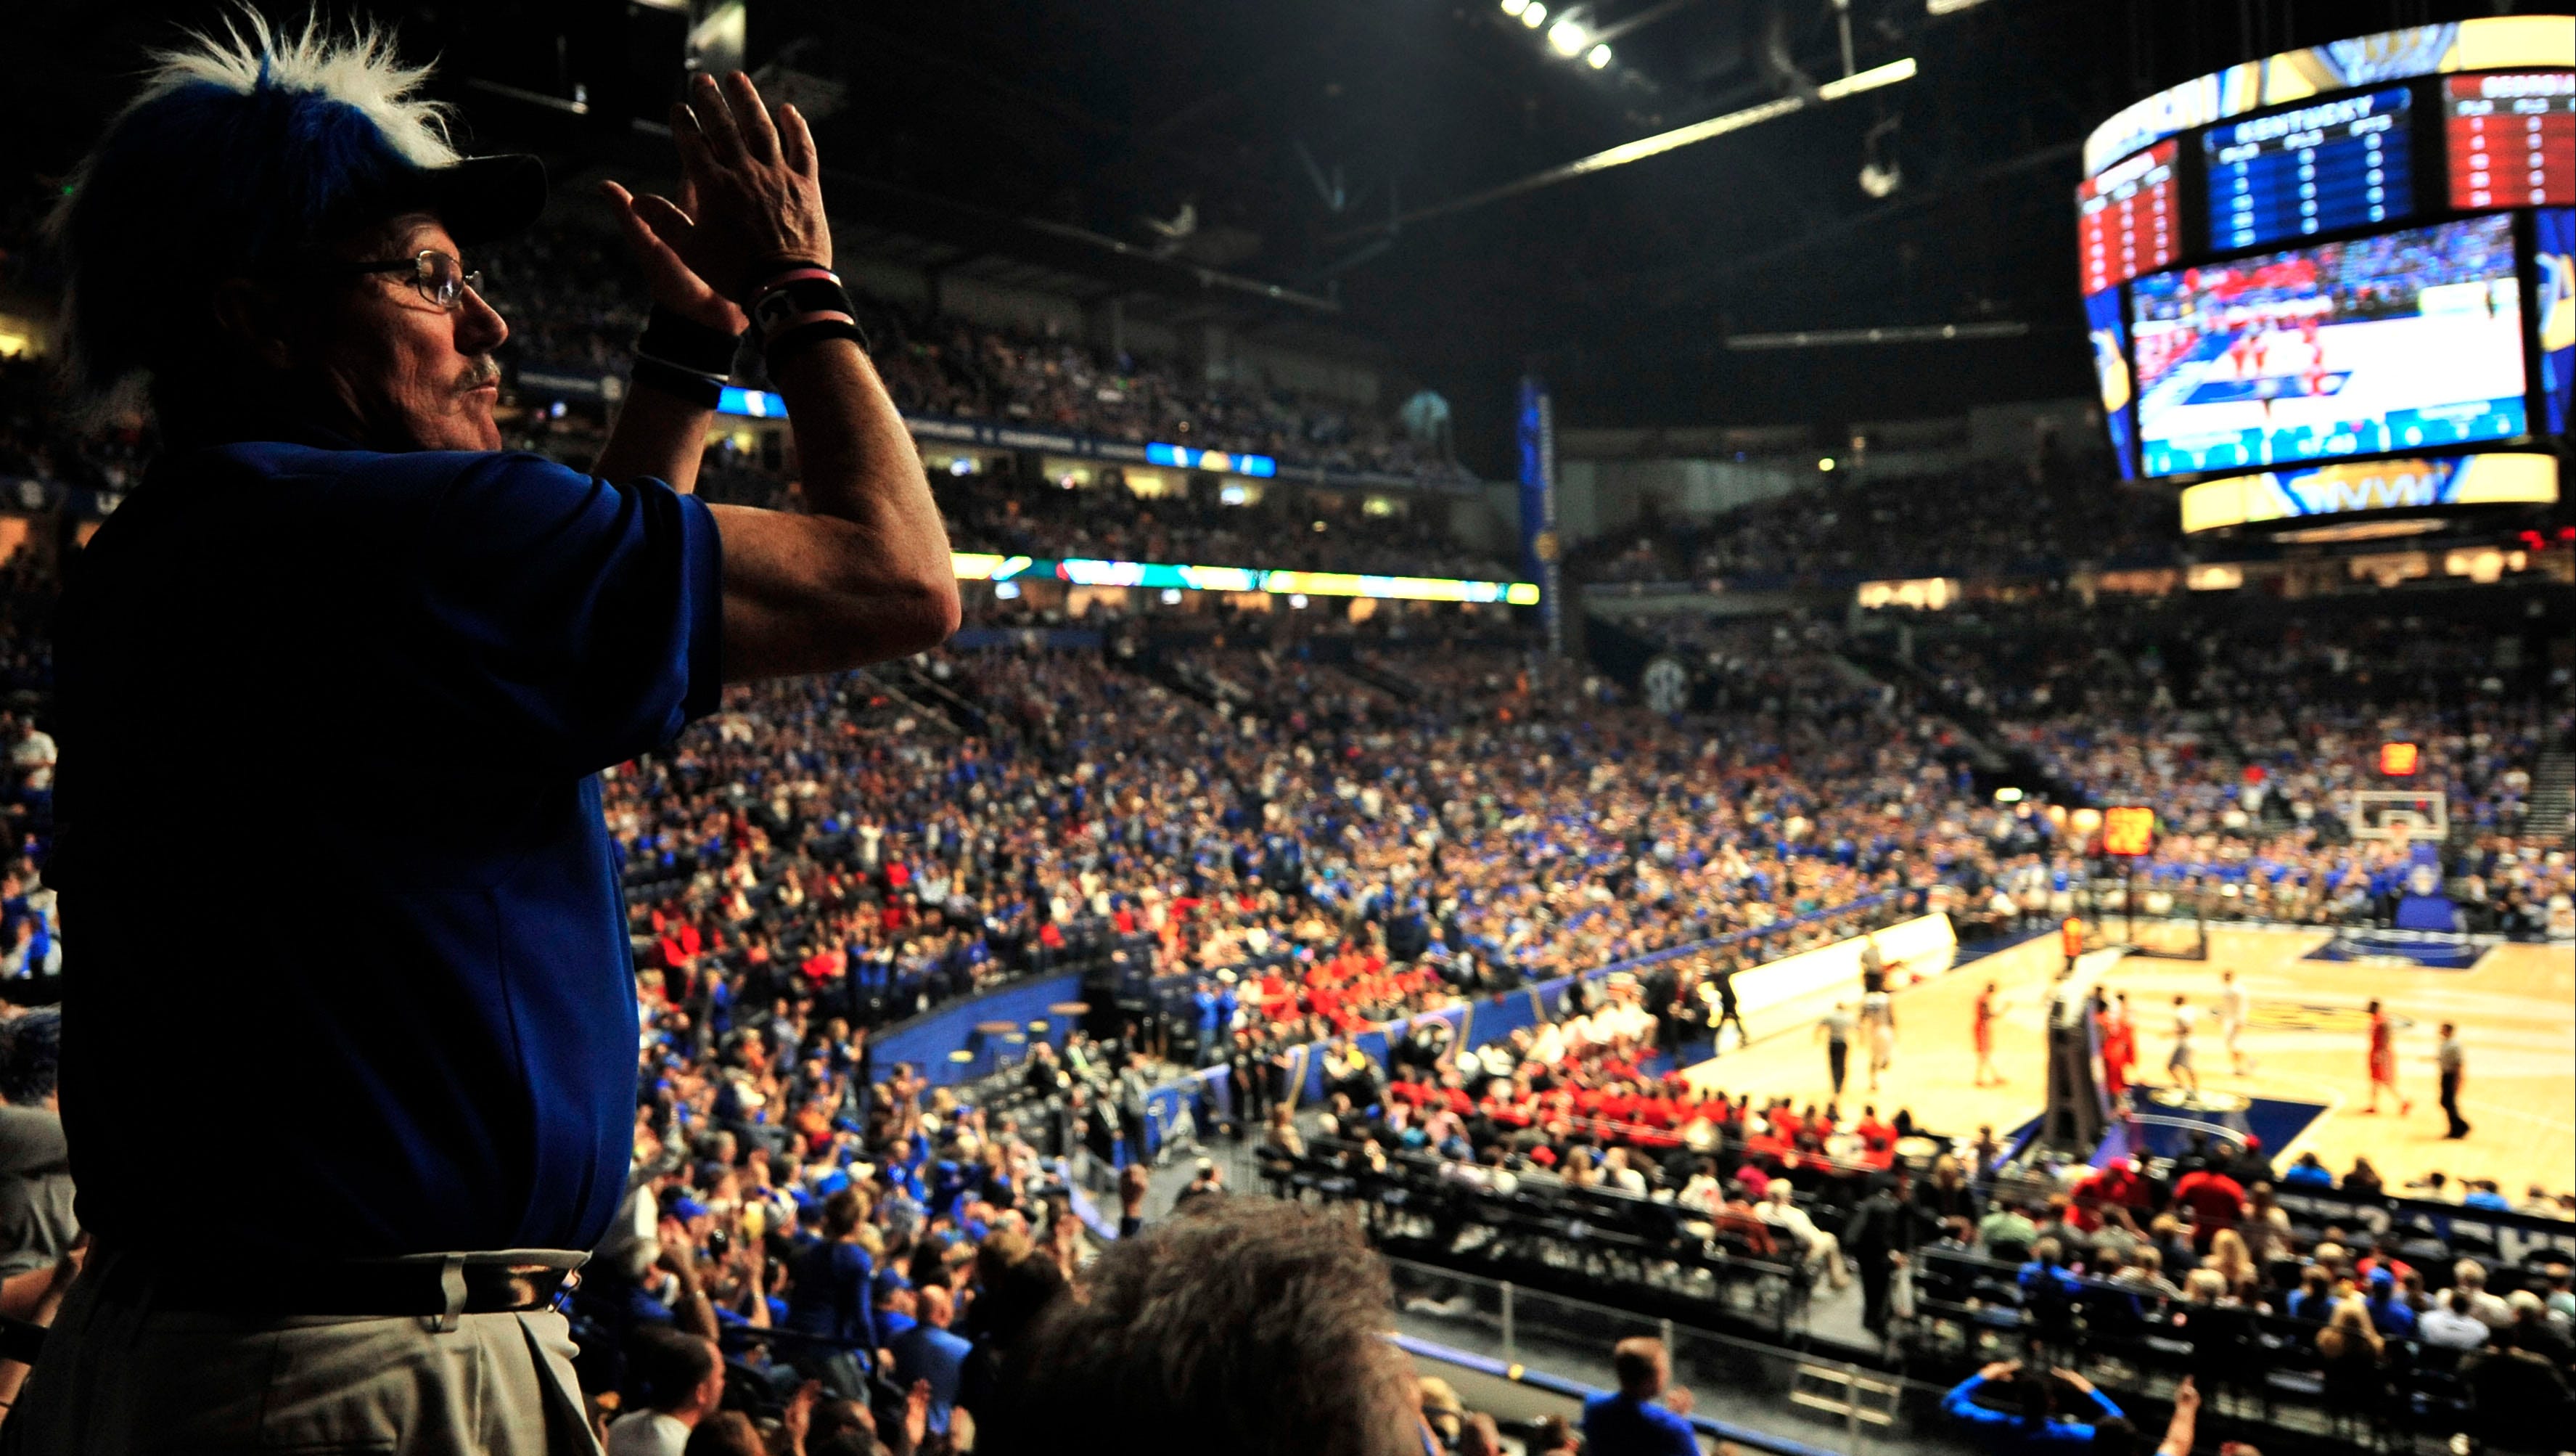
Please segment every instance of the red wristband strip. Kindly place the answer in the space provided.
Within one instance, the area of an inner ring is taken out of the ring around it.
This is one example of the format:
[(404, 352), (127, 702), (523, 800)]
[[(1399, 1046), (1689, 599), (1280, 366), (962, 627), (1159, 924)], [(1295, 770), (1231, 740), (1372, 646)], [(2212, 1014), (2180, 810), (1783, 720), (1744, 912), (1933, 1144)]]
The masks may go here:
[(738, 302), (746, 303), (768, 287), (774, 281), (791, 273), (831, 273), (828, 265), (817, 260), (780, 255), (763, 259), (746, 271), (741, 289), (735, 296)]
[(755, 301), (766, 294), (800, 281), (820, 281), (841, 287), (841, 280), (830, 270), (818, 267), (792, 268), (769, 278), (752, 289), (751, 296)]
[(825, 309), (801, 313), (783, 318), (768, 326), (764, 331), (764, 339), (775, 339), (791, 329), (810, 323), (832, 321), (855, 325), (856, 321), (852, 314), (839, 310)]

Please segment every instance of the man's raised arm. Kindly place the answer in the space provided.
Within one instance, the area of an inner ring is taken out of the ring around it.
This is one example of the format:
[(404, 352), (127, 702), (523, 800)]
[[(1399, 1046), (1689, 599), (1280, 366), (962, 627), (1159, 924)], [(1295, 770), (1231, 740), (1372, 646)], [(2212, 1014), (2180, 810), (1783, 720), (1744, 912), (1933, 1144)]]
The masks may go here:
[(946, 535), (909, 434), (860, 343), (844, 294), (828, 270), (832, 254), (812, 136), (794, 107), (781, 107), (774, 121), (746, 76), (701, 77), (672, 119), (693, 214), (658, 196), (632, 200), (630, 212), (696, 276), (746, 307), (788, 412), (810, 512), (804, 515), (714, 504), (724, 555), (723, 674), (729, 682), (840, 669), (926, 650), (956, 629), (959, 605)]

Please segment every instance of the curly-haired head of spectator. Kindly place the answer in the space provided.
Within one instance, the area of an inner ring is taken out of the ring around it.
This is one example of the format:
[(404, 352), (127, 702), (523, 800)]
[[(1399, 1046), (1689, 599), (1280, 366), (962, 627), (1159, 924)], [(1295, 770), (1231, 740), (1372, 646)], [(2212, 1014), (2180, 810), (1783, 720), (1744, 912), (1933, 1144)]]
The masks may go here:
[(51, 1106), (56, 1093), (61, 1043), (61, 1019), (59, 1009), (47, 1007), (28, 1011), (0, 1031), (0, 1099), (13, 1106)]
[(1015, 1350), (981, 1448), (989, 1456), (1098, 1451), (1143, 1456), (1222, 1451), (1238, 1456), (1412, 1456), (1423, 1448), (1416, 1384), (1403, 1355), (1381, 1337), (1391, 1320), (1392, 1294), (1383, 1268), (1352, 1224), (1318, 1211), (1269, 1200), (1199, 1200), (1190, 1211), (1115, 1242), (1087, 1269), (1076, 1296), (1052, 1303)]
[(699, 1424), (690, 1434), (684, 1448), (685, 1456), (768, 1456), (758, 1430), (749, 1416), (739, 1411), (724, 1411)]

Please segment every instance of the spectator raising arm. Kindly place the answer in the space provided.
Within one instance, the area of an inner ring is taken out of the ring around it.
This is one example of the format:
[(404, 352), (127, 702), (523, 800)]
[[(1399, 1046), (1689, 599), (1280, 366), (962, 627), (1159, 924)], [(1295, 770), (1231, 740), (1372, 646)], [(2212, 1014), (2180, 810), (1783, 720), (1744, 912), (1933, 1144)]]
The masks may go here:
[[(2069, 1371), (2025, 1372), (2017, 1361), (1991, 1363), (1947, 1393), (1942, 1409), (1954, 1419), (1999, 1435), (2010, 1432), (2032, 1448), (2043, 1446), (2087, 1447), (2092, 1443), (2098, 1424), (2121, 1418), (2122, 1412), (2087, 1381)], [(2055, 1409), (2050, 1377), (2087, 1399), (2092, 1408), (2079, 1416)], [(1976, 1397), (1994, 1386), (2008, 1383), (2013, 1387), (2009, 1410), (1982, 1403)]]
[(2201, 1399), (2192, 1378), (2186, 1375), (2176, 1389), (2173, 1399), (2174, 1410), (2167, 1431), (2156, 1452), (2156, 1456), (2191, 1456), (2196, 1435), (2196, 1419)]
[[(702, 74), (672, 118), (692, 214), (658, 197), (624, 201), (629, 235), (657, 284), (657, 300), (711, 328), (730, 322), (718, 298), (693, 297), (691, 284), (745, 298), (802, 265), (811, 272), (784, 317), (767, 328), (771, 372), (788, 404), (810, 516), (731, 506), (712, 506), (724, 546), (724, 677), (733, 682), (841, 669), (921, 651), (945, 639), (958, 623), (959, 606), (946, 535), (910, 437), (854, 334), (814, 337), (814, 325), (849, 315), (828, 305), (839, 286), (818, 281), (833, 256), (813, 140), (800, 115), (783, 106), (775, 122), (747, 78), (736, 74), (722, 84)], [(692, 479), (703, 414), (676, 399), (630, 411), (602, 458), (602, 470), (654, 467)]]
[[(730, 370), (730, 355), (720, 367), (714, 357), (724, 337), (738, 341), (748, 322), (740, 308), (691, 269), (663, 236), (684, 236), (693, 227), (698, 204), (694, 184), (684, 180), (677, 204), (654, 195), (639, 200), (614, 181), (603, 181), (600, 190), (617, 212), (622, 234), (644, 273), (656, 313), (638, 352), (679, 352), (656, 337), (672, 328), (665, 315), (706, 332), (689, 338), (707, 353), (692, 362), (711, 370)], [(675, 376), (659, 365), (640, 365), (591, 473), (614, 482), (645, 476), (661, 479), (681, 493), (693, 492), (714, 411), (704, 391), (687, 398), (671, 384)]]

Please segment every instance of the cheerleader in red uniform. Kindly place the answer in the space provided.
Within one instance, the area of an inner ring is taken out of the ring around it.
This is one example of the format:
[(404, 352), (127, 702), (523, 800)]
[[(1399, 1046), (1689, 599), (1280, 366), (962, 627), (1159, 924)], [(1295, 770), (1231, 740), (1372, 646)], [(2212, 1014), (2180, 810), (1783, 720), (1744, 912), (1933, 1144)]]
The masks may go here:
[(1994, 1067), (1992, 1061), (1994, 1023), (2000, 1013), (1996, 984), (1990, 980), (1975, 1002), (1973, 1031), (1976, 1060), (1973, 1086), (2004, 1086), (2006, 1081)]

